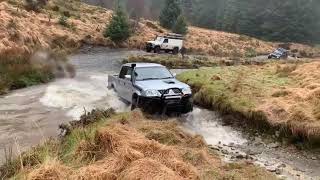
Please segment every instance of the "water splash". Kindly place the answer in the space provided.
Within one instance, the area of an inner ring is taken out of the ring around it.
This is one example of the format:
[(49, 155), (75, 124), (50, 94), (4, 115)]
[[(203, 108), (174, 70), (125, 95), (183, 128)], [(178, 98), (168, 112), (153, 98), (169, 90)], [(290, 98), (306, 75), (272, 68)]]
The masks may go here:
[(117, 94), (112, 90), (107, 89), (107, 78), (105, 74), (95, 74), (88, 77), (78, 77), (74, 79), (66, 79), (60, 80), (48, 86), (44, 95), (39, 101), (44, 105), (50, 107), (59, 108), (67, 110), (67, 115), (75, 119), (79, 119), (79, 118), (85, 111), (89, 111), (95, 108), (107, 108), (112, 107), (121, 112), (129, 110), (128, 106), (118, 98)]
[(230, 127), (223, 126), (221, 123), (222, 122), (219, 116), (215, 112), (203, 109), (197, 108), (195, 108), (194, 111), (187, 116), (184, 123), (184, 126), (198, 134), (200, 134), (204, 137), (208, 144), (217, 145), (222, 142), (225, 144), (229, 144), (232, 143), (236, 145), (241, 145), (247, 142), (246, 138), (242, 138), (241, 134)]

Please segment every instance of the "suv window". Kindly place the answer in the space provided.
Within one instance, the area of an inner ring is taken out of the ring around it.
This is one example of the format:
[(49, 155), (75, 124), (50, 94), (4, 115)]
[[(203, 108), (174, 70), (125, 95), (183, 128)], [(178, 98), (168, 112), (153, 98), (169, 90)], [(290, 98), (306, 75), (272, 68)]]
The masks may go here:
[(127, 66), (123, 66), (125, 67), (122, 67), (121, 72), (120, 70), (119, 78), (124, 79), (125, 79), (125, 75), (131, 75), (132, 73), (132, 68)]
[(165, 39), (163, 43), (168, 43), (168, 39)]

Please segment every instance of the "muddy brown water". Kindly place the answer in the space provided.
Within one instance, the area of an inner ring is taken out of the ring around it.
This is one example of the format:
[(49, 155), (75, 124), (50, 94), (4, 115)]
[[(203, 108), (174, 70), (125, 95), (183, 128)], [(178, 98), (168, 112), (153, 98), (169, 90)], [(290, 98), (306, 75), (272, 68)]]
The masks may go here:
[[(26, 150), (35, 145), (39, 144), (49, 137), (57, 137), (59, 133), (58, 126), (60, 124), (74, 119), (78, 119), (85, 110), (88, 111), (94, 108), (105, 108), (112, 107), (121, 112), (130, 110), (127, 104), (121, 101), (114, 92), (107, 89), (107, 75), (116, 73), (119, 71), (123, 58), (133, 54), (145, 54), (141, 51), (123, 50), (115, 50), (99, 47), (92, 48), (88, 47), (78, 52), (77, 54), (70, 56), (70, 60), (75, 66), (77, 70), (77, 76), (73, 79), (60, 79), (48, 84), (36, 86), (11, 92), (10, 94), (0, 97), (0, 164), (5, 162), (5, 156), (4, 149), (12, 149), (15, 154)], [(212, 149), (216, 149), (226, 161), (236, 161), (247, 158), (254, 163), (259, 165), (287, 179), (320, 179), (320, 158), (319, 154), (300, 151), (287, 147), (280, 146), (276, 143), (266, 143), (262, 137), (252, 137), (237, 129), (223, 124), (220, 116), (215, 112), (196, 107), (192, 113), (185, 115), (181, 117), (181, 126), (191, 133), (201, 134), (205, 139)], [(172, 70), (177, 74), (184, 70)]]

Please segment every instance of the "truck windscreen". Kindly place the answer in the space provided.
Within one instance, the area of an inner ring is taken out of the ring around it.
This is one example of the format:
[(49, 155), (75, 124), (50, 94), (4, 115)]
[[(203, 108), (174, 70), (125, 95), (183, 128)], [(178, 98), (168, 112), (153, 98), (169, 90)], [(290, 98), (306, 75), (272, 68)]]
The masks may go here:
[(173, 78), (173, 76), (169, 70), (164, 67), (143, 67), (139, 68), (136, 68), (135, 71), (135, 79), (136, 81), (151, 80), (164, 79), (168, 79)]

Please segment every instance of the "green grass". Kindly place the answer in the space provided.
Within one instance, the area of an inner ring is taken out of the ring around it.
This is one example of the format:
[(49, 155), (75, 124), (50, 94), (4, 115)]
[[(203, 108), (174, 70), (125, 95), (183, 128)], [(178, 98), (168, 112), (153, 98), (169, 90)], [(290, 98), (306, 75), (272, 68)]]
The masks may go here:
[(160, 54), (162, 55), (154, 55), (136, 56), (132, 56), (128, 58), (123, 60), (123, 63), (142, 62), (156, 63), (161, 64), (169, 68), (176, 69), (196, 69), (202, 67), (206, 67), (227, 66), (232, 66), (236, 64), (256, 64), (261, 65), (266, 63), (268, 61), (262, 62), (254, 61), (250, 59), (242, 58), (223, 58), (211, 56), (199, 56), (201, 55), (186, 56), (183, 60), (183, 58), (179, 56)]
[(0, 58), (0, 75), (1, 73), (0, 82), (0, 94), (3, 94), (11, 90), (17, 89), (38, 84), (48, 82), (54, 78), (53, 74), (46, 68), (48, 67), (37, 68), (32, 65), (29, 61), (29, 55), (14, 56), (12, 55), (2, 55)]
[(207, 108), (216, 110), (223, 114), (232, 114), (243, 118), (238, 120), (247, 120), (251, 126), (259, 129), (264, 132), (269, 132), (271, 128), (265, 113), (256, 108), (262, 103), (264, 99), (272, 96), (273, 89), (294, 84), (294, 80), (288, 77), (283, 77), (278, 75), (274, 66), (272, 65), (267, 65), (265, 66), (233, 66), (225, 67), (203, 68), (196, 70), (188, 71), (178, 75), (177, 78), (182, 81), (190, 85), (195, 93), (194, 98), (195, 103)]
[(228, 106), (222, 108), (230, 108), (237, 111), (244, 112), (254, 109), (263, 97), (269, 96), (273, 88), (287, 85), (294, 82), (293, 80), (287, 77), (279, 77), (272, 68), (268, 68), (260, 69), (259, 67), (237, 66), (233, 66), (229, 67), (202, 68), (198, 70), (189, 71), (178, 75), (178, 79), (189, 84), (198, 92), (195, 96), (195, 100), (199, 103), (211, 104), (223, 106)]

